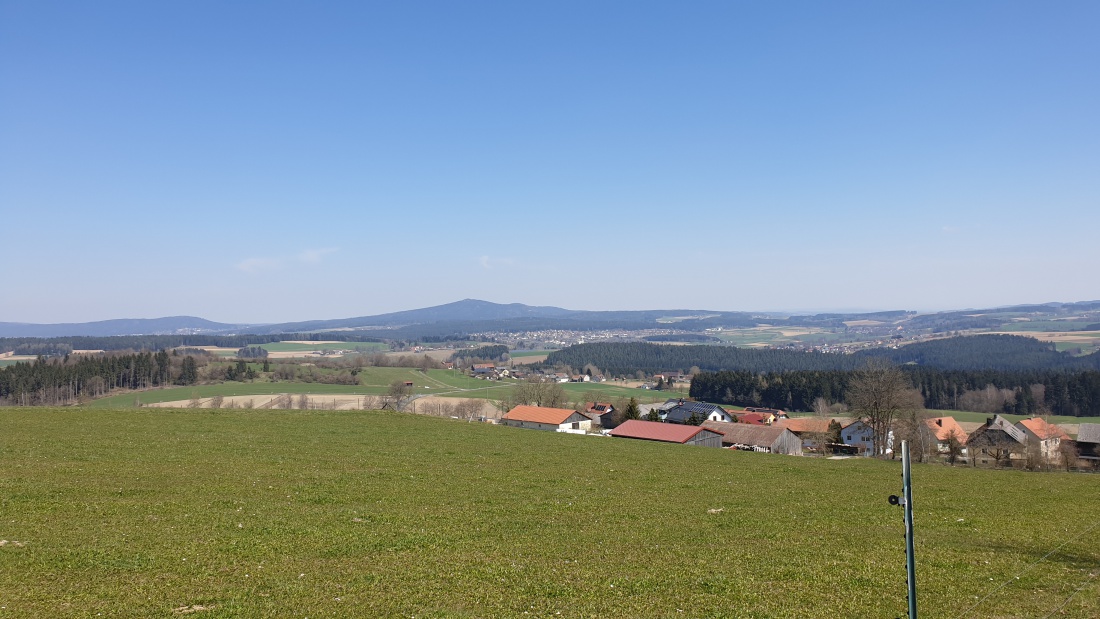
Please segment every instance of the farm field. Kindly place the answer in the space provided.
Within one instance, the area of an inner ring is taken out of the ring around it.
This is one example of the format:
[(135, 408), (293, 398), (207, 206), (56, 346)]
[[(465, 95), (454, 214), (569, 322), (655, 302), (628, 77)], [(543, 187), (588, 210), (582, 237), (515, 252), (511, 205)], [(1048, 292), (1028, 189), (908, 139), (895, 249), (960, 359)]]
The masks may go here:
[[(800, 458), (550, 433), (395, 413), (370, 412), (9, 409), (0, 411), (4, 441), (0, 456), (0, 539), (3, 617), (171, 617), (193, 612), (194, 617), (373, 616), (460, 617), (517, 616), (580, 617), (889, 617), (905, 614), (901, 511), (885, 500), (901, 488), (898, 462)], [(918, 602), (923, 617), (1094, 617), (1100, 615), (1100, 539), (1093, 501), (1095, 475), (980, 470), (914, 465)]]
[(300, 355), (304, 356), (308, 353), (316, 351), (355, 350), (366, 352), (389, 351), (388, 344), (377, 342), (316, 341), (284, 341), (259, 345), (270, 353), (278, 354), (278, 357), (273, 356), (272, 358), (289, 357)]
[[(143, 405), (187, 401), (194, 397), (205, 399), (214, 397), (273, 396), (281, 394), (338, 395), (384, 395), (395, 380), (410, 381), (414, 383), (413, 393), (419, 394), (486, 399), (499, 399), (517, 383), (510, 381), (490, 381), (475, 379), (451, 370), (429, 370), (426, 374), (411, 368), (368, 367), (359, 372), (360, 385), (325, 384), (318, 382), (272, 382), (261, 380), (253, 382), (230, 382), (166, 388), (118, 394), (95, 400), (84, 406), (91, 408), (107, 408), (134, 407), (137, 401)], [(634, 397), (641, 403), (655, 402), (678, 396), (678, 392), (655, 392), (606, 383), (567, 383), (561, 385), (571, 398), (576, 399), (589, 392), (598, 392), (604, 398)], [(254, 403), (260, 406), (260, 398)]]
[(799, 327), (780, 327), (760, 326), (760, 327), (741, 329), (727, 329), (713, 334), (727, 344), (744, 347), (754, 347), (777, 346), (794, 342), (799, 342), (819, 344), (859, 340), (855, 336), (827, 331), (822, 329)]

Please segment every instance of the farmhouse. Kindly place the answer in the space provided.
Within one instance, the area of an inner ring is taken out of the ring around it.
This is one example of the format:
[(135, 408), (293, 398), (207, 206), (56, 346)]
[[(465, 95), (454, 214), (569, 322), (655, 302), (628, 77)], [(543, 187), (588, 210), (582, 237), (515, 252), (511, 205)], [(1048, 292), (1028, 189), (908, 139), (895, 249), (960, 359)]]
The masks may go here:
[(999, 415), (995, 415), (968, 436), (967, 443), (970, 460), (972, 464), (1001, 466), (1010, 464), (1012, 459), (1023, 457), (1025, 450), (1026, 436), (1024, 432), (1017, 428)]
[(524, 405), (515, 407), (501, 417), (499, 424), (516, 427), (551, 431), (581, 433), (591, 428), (592, 421), (582, 413), (574, 410)]
[(722, 447), (722, 434), (703, 427), (634, 420), (628, 420), (610, 432), (612, 437), (684, 444), (711, 447)]
[(696, 420), (698, 424), (704, 421), (717, 421), (732, 422), (733, 416), (720, 406), (698, 402), (686, 401), (682, 399), (670, 399), (659, 408), (659, 418), (666, 423), (689, 424)]
[(723, 446), (734, 449), (768, 453), (775, 453), (791, 455), (802, 455), (802, 444), (800, 439), (786, 428), (738, 423), (731, 423), (715, 421), (707, 421), (702, 424), (704, 428), (718, 432), (723, 435), (721, 441)]
[(1014, 426), (1025, 433), (1028, 450), (1033, 450), (1044, 462), (1053, 463), (1060, 461), (1061, 457), (1059, 448), (1062, 441), (1069, 440), (1069, 436), (1061, 428), (1038, 417), (1022, 420)]
[(841, 443), (855, 448), (857, 454), (865, 456), (873, 455), (873, 437), (874, 433), (872, 427), (861, 420), (857, 420), (841, 428)]
[(953, 417), (939, 417), (924, 420), (924, 422), (934, 435), (937, 443), (937, 451), (942, 454), (950, 452), (950, 442), (953, 436), (959, 445), (965, 445), (968, 437)]
[(613, 415), (615, 410), (611, 403), (591, 402), (587, 402), (586, 405), (585, 413), (593, 422), (601, 427), (606, 428), (614, 427)]

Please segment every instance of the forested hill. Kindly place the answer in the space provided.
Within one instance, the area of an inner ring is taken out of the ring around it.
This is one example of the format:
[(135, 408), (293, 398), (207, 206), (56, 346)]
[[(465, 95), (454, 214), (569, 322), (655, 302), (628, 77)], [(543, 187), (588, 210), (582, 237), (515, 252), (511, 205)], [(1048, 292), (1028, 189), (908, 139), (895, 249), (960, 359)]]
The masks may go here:
[(708, 345), (662, 345), (646, 343), (589, 343), (571, 346), (551, 353), (545, 362), (546, 366), (567, 365), (578, 369), (590, 363), (603, 371), (618, 375), (628, 375), (640, 371), (651, 373), (677, 370), (686, 371), (693, 367), (706, 371), (733, 370), (746, 370), (756, 372), (778, 372), (796, 370), (846, 370), (858, 368), (864, 361), (849, 355), (762, 349), (753, 349)]
[(872, 349), (858, 352), (854, 356), (860, 358), (885, 358), (899, 365), (913, 364), (947, 370), (1011, 370), (1060, 369), (1078, 370), (1085, 369), (1100, 369), (1100, 354), (1077, 357), (1056, 350), (1054, 344), (1023, 336), (990, 334), (949, 338), (907, 345), (894, 349)]
[(828, 353), (739, 348), (705, 345), (674, 346), (643, 343), (595, 343), (576, 345), (551, 353), (545, 363), (549, 365), (568, 365), (577, 369), (589, 363), (606, 372), (624, 376), (639, 371), (650, 373), (677, 370), (686, 371), (693, 367), (706, 371), (741, 370), (761, 372), (853, 370), (862, 367), (870, 358), (883, 357), (898, 363), (948, 370), (1073, 370), (1100, 369), (1100, 354), (1078, 357), (1055, 351), (1052, 345), (1028, 337), (1005, 335), (976, 335), (906, 345), (896, 349), (874, 349), (850, 355)]

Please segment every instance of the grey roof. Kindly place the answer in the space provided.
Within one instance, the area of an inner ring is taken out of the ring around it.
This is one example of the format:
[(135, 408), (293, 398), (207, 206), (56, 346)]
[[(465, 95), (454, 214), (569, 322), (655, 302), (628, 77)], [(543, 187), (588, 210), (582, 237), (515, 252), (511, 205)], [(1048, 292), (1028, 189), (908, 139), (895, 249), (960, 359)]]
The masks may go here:
[(764, 447), (771, 447), (784, 432), (790, 432), (786, 428), (771, 426), (763, 426), (748, 424), (706, 421), (701, 426), (724, 434), (723, 443), (730, 444), (756, 445)]
[(1100, 423), (1081, 423), (1079, 427), (1078, 435), (1076, 439), (1078, 443), (1084, 442), (1089, 443), (1100, 443)]
[(697, 402), (691, 402), (685, 401), (681, 403), (669, 400), (677, 403), (667, 411), (666, 421), (683, 423), (687, 421), (691, 417), (693, 413), (697, 414), (700, 418), (704, 419), (712, 413), (717, 410), (721, 411), (727, 415), (729, 414), (721, 407), (716, 405)]

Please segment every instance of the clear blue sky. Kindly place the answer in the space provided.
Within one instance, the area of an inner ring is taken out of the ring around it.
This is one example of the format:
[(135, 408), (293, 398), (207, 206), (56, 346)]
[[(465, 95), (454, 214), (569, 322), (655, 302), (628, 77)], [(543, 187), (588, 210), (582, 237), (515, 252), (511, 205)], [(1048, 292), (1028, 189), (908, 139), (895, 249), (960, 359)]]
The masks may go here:
[(727, 310), (940, 309), (1100, 298), (1100, 5), (1095, 2), (509, 2), (0, 2), (0, 321), (55, 322), (189, 314), (226, 322), (266, 322), (365, 315), (471, 298), (583, 309), (699, 308)]

